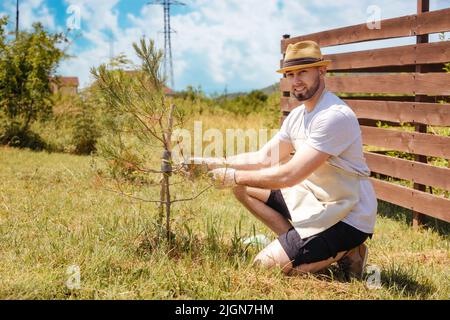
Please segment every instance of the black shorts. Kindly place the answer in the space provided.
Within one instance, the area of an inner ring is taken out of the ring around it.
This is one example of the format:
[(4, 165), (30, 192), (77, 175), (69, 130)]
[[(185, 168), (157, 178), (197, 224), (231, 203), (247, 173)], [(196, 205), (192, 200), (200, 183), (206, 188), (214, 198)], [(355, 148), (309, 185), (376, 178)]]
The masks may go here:
[[(363, 243), (367, 238), (373, 236), (357, 229), (341, 221), (324, 231), (315, 235), (302, 239), (297, 231), (292, 227), (285, 233), (279, 236), (278, 239), (289, 258), (292, 261), (293, 267), (304, 264), (325, 260), (331, 257), (335, 257), (340, 252), (349, 250), (358, 246)], [(278, 212), (287, 219), (291, 221), (291, 216), (280, 190), (272, 190), (266, 204)]]

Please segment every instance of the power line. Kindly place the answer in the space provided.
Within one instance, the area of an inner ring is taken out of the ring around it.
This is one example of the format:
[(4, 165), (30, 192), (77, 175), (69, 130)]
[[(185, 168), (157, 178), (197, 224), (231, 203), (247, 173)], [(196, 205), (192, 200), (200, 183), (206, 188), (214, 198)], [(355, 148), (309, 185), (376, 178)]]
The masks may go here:
[(174, 84), (173, 63), (172, 58), (171, 37), (171, 33), (176, 32), (171, 28), (170, 21), (170, 9), (172, 5), (180, 5), (185, 6), (185, 3), (175, 0), (154, 0), (146, 4), (151, 5), (162, 5), (164, 9), (164, 75), (167, 79), (170, 73), (170, 81), (172, 89), (174, 88)]

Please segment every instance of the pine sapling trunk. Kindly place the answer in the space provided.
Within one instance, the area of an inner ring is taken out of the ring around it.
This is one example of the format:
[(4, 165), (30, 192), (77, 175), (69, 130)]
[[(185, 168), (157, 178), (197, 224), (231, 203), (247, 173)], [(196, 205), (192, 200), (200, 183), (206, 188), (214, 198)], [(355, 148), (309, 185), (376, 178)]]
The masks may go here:
[[(158, 225), (160, 226), (162, 225), (164, 217), (165, 197), (165, 189), (166, 191), (165, 183), (164, 174), (161, 175), (160, 184), (160, 201), (159, 206)], [(162, 158), (162, 162), (161, 167), (163, 170), (164, 160), (164, 155)]]
[(170, 227), (170, 212), (171, 206), (170, 187), (170, 183), (169, 179), (172, 172), (171, 140), (173, 124), (173, 114), (175, 107), (172, 103), (169, 113), (167, 130), (164, 133), (164, 149), (162, 157), (161, 169), (162, 175), (161, 183), (160, 202), (160, 214), (159, 218), (161, 223), (163, 218), (164, 210), (163, 206), (165, 206), (166, 220), (166, 237), (168, 242), (170, 242), (170, 236), (171, 232)]
[(165, 190), (166, 204), (165, 202), (166, 210), (166, 236), (168, 241), (172, 240), (171, 239), (171, 237), (170, 232), (171, 234), (170, 225), (170, 214), (171, 206), (170, 191), (169, 178), (169, 174), (164, 173), (165, 177)]

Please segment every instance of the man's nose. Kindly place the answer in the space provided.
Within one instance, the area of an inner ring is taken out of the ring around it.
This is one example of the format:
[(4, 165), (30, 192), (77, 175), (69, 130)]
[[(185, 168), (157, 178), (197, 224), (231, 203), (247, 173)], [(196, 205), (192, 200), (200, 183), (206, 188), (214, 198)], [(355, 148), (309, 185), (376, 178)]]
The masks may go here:
[(294, 75), (294, 79), (293, 79), (295, 84), (303, 84), (303, 81), (301, 75)]

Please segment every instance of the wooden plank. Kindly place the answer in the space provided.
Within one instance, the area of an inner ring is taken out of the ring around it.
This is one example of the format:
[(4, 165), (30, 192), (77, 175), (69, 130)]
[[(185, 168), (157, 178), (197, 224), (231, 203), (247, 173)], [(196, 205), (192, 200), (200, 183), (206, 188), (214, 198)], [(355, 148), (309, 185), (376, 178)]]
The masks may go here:
[(450, 61), (450, 41), (442, 41), (434, 43), (429, 43), (417, 44), (416, 55), (416, 64), (421, 64), (442, 63), (446, 63)]
[(373, 178), (369, 178), (373, 184), (377, 198), (413, 210), (444, 221), (450, 222), (450, 200), (442, 197), (437, 196), (424, 192), (415, 190), (405, 187)]
[(412, 73), (408, 74), (373, 75), (345, 76), (326, 77), (326, 82), (327, 88), (333, 92), (360, 93), (381, 93), (404, 94), (444, 95), (450, 95), (450, 73), (429, 73), (425, 74)]
[(446, 137), (429, 134), (412, 132), (408, 132), (363, 126), (360, 126), (364, 144), (386, 148), (416, 154), (432, 156), (450, 159), (450, 137)]
[[(373, 72), (382, 73), (403, 73), (407, 72), (408, 73), (415, 72), (415, 64), (407, 65), (378, 66), (370, 67), (349, 68), (345, 68), (345, 65), (341, 66), (335, 66), (338, 68), (334, 68), (333, 63), (326, 69), (330, 72), (339, 73), (375, 73)], [(443, 72), (445, 63), (441, 62), (442, 63), (431, 63), (422, 65), (423, 72)], [(283, 61), (281, 58), (280, 63), (280, 69), (283, 65)], [(333, 56), (331, 55), (327, 55), (323, 57)], [(450, 61), (450, 56), (447, 61)], [(342, 62), (347, 65), (347, 62)], [(343, 53), (343, 55), (347, 53)]]
[[(375, 101), (343, 99), (352, 109), (359, 119), (360, 118), (406, 123), (421, 123), (436, 126), (450, 126), (450, 104), (411, 102), (383, 101)], [(282, 107), (287, 104), (282, 102)]]
[(281, 51), (283, 54), (289, 44), (307, 40), (311, 40), (315, 41), (322, 47), (333, 46), (366, 41), (404, 37), (435, 33), (445, 32), (450, 30), (450, 8), (438, 10), (417, 15), (412, 15), (382, 20), (380, 29), (368, 29), (366, 23), (335, 29), (329, 30), (311, 34), (281, 40)]
[(301, 104), (296, 98), (290, 97), (281, 97), (281, 111), (291, 112), (293, 109), (297, 107)]
[(427, 164), (388, 156), (368, 152), (364, 152), (365, 159), (371, 171), (394, 177), (401, 179), (408, 180), (425, 185), (441, 188), (446, 190), (450, 190), (450, 169), (443, 167), (438, 167)]
[[(415, 102), (415, 95), (375, 95), (353, 94), (350, 96), (346, 94), (342, 94), (338, 93), (338, 95), (341, 99), (350, 100), (357, 100), (380, 101), (386, 101), (409, 102)], [(425, 96), (426, 98), (424, 102), (431, 103), (435, 104), (436, 103), (440, 103), (441, 100), (450, 101), (450, 96)]]
[[(416, 69), (416, 65), (405, 65), (401, 66), (391, 66), (377, 67), (354, 69), (345, 69), (335, 70), (331, 72), (338, 74), (345, 73), (362, 74), (367, 73), (371, 74), (382, 73), (414, 73)], [(439, 64), (429, 64), (423, 65), (422, 72), (426, 73), (430, 72), (439, 73), (443, 72), (445, 64), (441, 63)]]
[(328, 59), (332, 61), (331, 65), (328, 68), (329, 71), (362, 69), (369, 68), (389, 66), (400, 66), (420, 64), (425, 64), (446, 63), (450, 61), (450, 41), (440, 41), (442, 42), (420, 44), (379, 49), (345, 53), (325, 55), (323, 59)]
[(290, 84), (288, 82), (287, 78), (283, 78), (281, 79), (280, 80), (280, 91), (285, 92), (290, 92), (291, 88)]
[[(435, 95), (439, 96), (450, 95), (450, 73), (428, 73), (424, 74), (412, 73), (406, 74), (370, 75), (333, 76), (326, 78), (326, 85), (329, 90), (335, 93), (369, 93), (406, 94), (416, 94)], [(287, 78), (280, 79), (280, 91), (290, 91), (290, 86)]]

